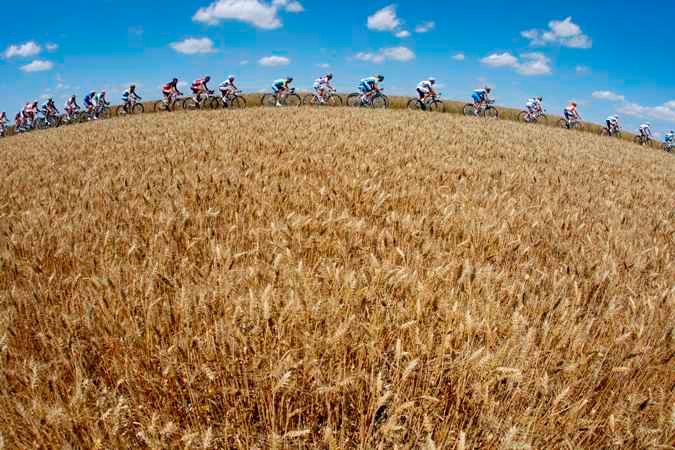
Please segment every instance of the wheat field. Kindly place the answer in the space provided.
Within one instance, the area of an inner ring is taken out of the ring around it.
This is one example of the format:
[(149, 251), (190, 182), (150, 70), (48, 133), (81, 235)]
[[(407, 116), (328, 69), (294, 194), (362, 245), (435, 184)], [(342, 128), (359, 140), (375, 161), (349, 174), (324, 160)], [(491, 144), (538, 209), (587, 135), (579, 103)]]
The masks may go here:
[(0, 141), (0, 448), (407, 449), (556, 449), (673, 448), (675, 433), (675, 177), (673, 156), (623, 142), (551, 128), (403, 111), (323, 110), (255, 110), (145, 115), (38, 132)]

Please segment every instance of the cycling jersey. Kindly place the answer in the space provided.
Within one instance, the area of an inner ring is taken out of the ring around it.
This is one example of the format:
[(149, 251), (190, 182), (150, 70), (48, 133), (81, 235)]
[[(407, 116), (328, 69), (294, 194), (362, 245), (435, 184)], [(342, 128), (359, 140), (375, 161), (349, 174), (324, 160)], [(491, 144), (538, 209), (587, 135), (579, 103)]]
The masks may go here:
[(639, 128), (640, 133), (644, 135), (650, 135), (651, 133), (650, 127), (648, 125), (644, 124), (641, 124)]
[(194, 93), (195, 92), (208, 91), (207, 82), (205, 79), (199, 79), (194, 81), (191, 87)]
[(166, 95), (172, 94), (171, 93), (175, 90), (177, 90), (177, 86), (173, 83), (172, 82), (165, 84), (162, 88), (162, 92)]
[(84, 98), (84, 105), (87, 106), (93, 106), (94, 98), (94, 96), (87, 94)]
[(104, 94), (99, 94), (94, 97), (95, 104), (98, 106), (103, 106), (108, 104), (108, 103)]
[(433, 90), (433, 85), (430, 81), (426, 80), (423, 81), (422, 81), (417, 85), (417, 89), (427, 92), (431, 90)]
[(229, 80), (226, 80), (219, 85), (220, 90), (236, 90), (236, 87), (234, 83)]
[(606, 119), (606, 121), (609, 123), (615, 126), (618, 125), (618, 119), (616, 117), (612, 116), (611, 116)]
[(665, 142), (672, 143), (674, 139), (675, 135), (675, 134), (671, 133), (669, 133), (664, 136)]
[(487, 96), (488, 94), (486, 90), (484, 89), (477, 89), (473, 91), (472, 96), (473, 100), (477, 103), (487, 100)]
[(377, 88), (378, 84), (378, 82), (377, 78), (373, 77), (370, 77), (362, 79), (359, 85), (359, 89), (363, 94), (368, 93), (373, 91)]
[(135, 91), (132, 91), (128, 89), (127, 90), (126, 89), (122, 95), (122, 97), (123, 101), (127, 102), (128, 101), (130, 97), (135, 100), (141, 100), (141, 97), (136, 94)]
[(322, 77), (321, 77), (315, 80), (314, 85), (317, 86), (330, 86), (330, 79), (326, 76)]
[(286, 79), (279, 79), (275, 81), (274, 80), (273, 86), (278, 88), (282, 88), (286, 87), (287, 83)]

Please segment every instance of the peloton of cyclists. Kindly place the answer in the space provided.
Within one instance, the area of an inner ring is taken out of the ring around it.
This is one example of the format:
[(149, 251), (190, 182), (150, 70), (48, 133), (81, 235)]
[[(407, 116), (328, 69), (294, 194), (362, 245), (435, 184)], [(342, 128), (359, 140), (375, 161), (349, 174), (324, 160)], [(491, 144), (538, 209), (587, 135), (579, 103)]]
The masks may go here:
[(328, 93), (335, 90), (331, 84), (333, 77), (333, 73), (328, 73), (323, 76), (315, 80), (313, 86), (316, 96), (321, 104), (325, 103)]
[(293, 81), (293, 77), (288, 76), (288, 77), (276, 80), (273, 84), (272, 89), (276, 97), (276, 106), (281, 107), (282, 105), (280, 101), (282, 99), (289, 93), (290, 89), (290, 85)]
[(362, 106), (366, 105), (370, 102), (373, 95), (381, 92), (380, 83), (384, 82), (384, 76), (380, 74), (376, 74), (376, 75), (362, 79), (359, 84), (359, 90), (361, 93), (360, 102)]

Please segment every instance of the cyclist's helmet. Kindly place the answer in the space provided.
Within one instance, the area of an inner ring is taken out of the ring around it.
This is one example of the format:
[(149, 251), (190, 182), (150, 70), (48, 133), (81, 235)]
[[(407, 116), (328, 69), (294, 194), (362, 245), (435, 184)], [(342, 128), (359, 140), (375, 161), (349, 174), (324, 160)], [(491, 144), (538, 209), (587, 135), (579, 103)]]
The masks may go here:
[(89, 95), (92, 97), (94, 97), (96, 93), (95, 91), (91, 91)]
[(208, 75), (204, 77), (204, 82), (209, 82), (210, 80), (210, 75), (209, 77)]
[(129, 89), (130, 91), (134, 91), (136, 87), (133, 83), (132, 85), (130, 85)]
[(436, 81), (435, 77), (429, 77), (428, 81), (432, 84), (432, 85), (436, 83)]
[(646, 124), (647, 127), (651, 127), (651, 125), (648, 121)]
[(235, 76), (233, 75), (229, 75), (228, 78), (229, 81), (232, 82), (235, 80)]
[(331, 79), (333, 78), (333, 74), (332, 73), (328, 73), (326, 76), (326, 78), (330, 80)]
[(671, 134), (675, 134), (675, 132), (672, 130), (671, 129), (669, 133)]
[(37, 107), (38, 105), (38, 101), (33, 101), (32, 104), (33, 107)]
[(384, 76), (380, 74), (376, 74), (375, 77), (379, 82), (382, 82), (384, 80)]
[(173, 78), (171, 82), (171, 84), (176, 85), (177, 85), (178, 81), (178, 79), (177, 78)]
[(574, 100), (573, 102), (570, 103), (575, 107), (577, 106), (577, 104)]
[(487, 93), (490, 93), (492, 89), (490, 89), (492, 88), (488, 86), (484, 86), (486, 87), (484, 88)]
[(543, 98), (544, 97), (541, 96), (537, 97), (537, 100), (541, 102), (542, 100), (543, 102)]
[(289, 83), (293, 81), (293, 77), (288, 76), (287, 78), (286, 76), (286, 80), (288, 84)]
[(101, 96), (105, 96), (106, 95), (106, 91), (104, 90), (103, 89), (100, 93)]

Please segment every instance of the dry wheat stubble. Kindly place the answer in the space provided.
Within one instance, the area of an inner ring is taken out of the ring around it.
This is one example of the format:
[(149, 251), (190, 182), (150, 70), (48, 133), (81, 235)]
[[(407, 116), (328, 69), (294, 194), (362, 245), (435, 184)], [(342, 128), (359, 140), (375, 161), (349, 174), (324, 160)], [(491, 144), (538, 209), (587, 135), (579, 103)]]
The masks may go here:
[(652, 447), (671, 443), (673, 414), (673, 159), (653, 152), (634, 153), (631, 146), (582, 134), (441, 115), (432, 116), (405, 112), (254, 110), (147, 116), (72, 127), (0, 141), (0, 434), (6, 447), (58, 446), (240, 448), (487, 448), (504, 447), (563, 448)]

